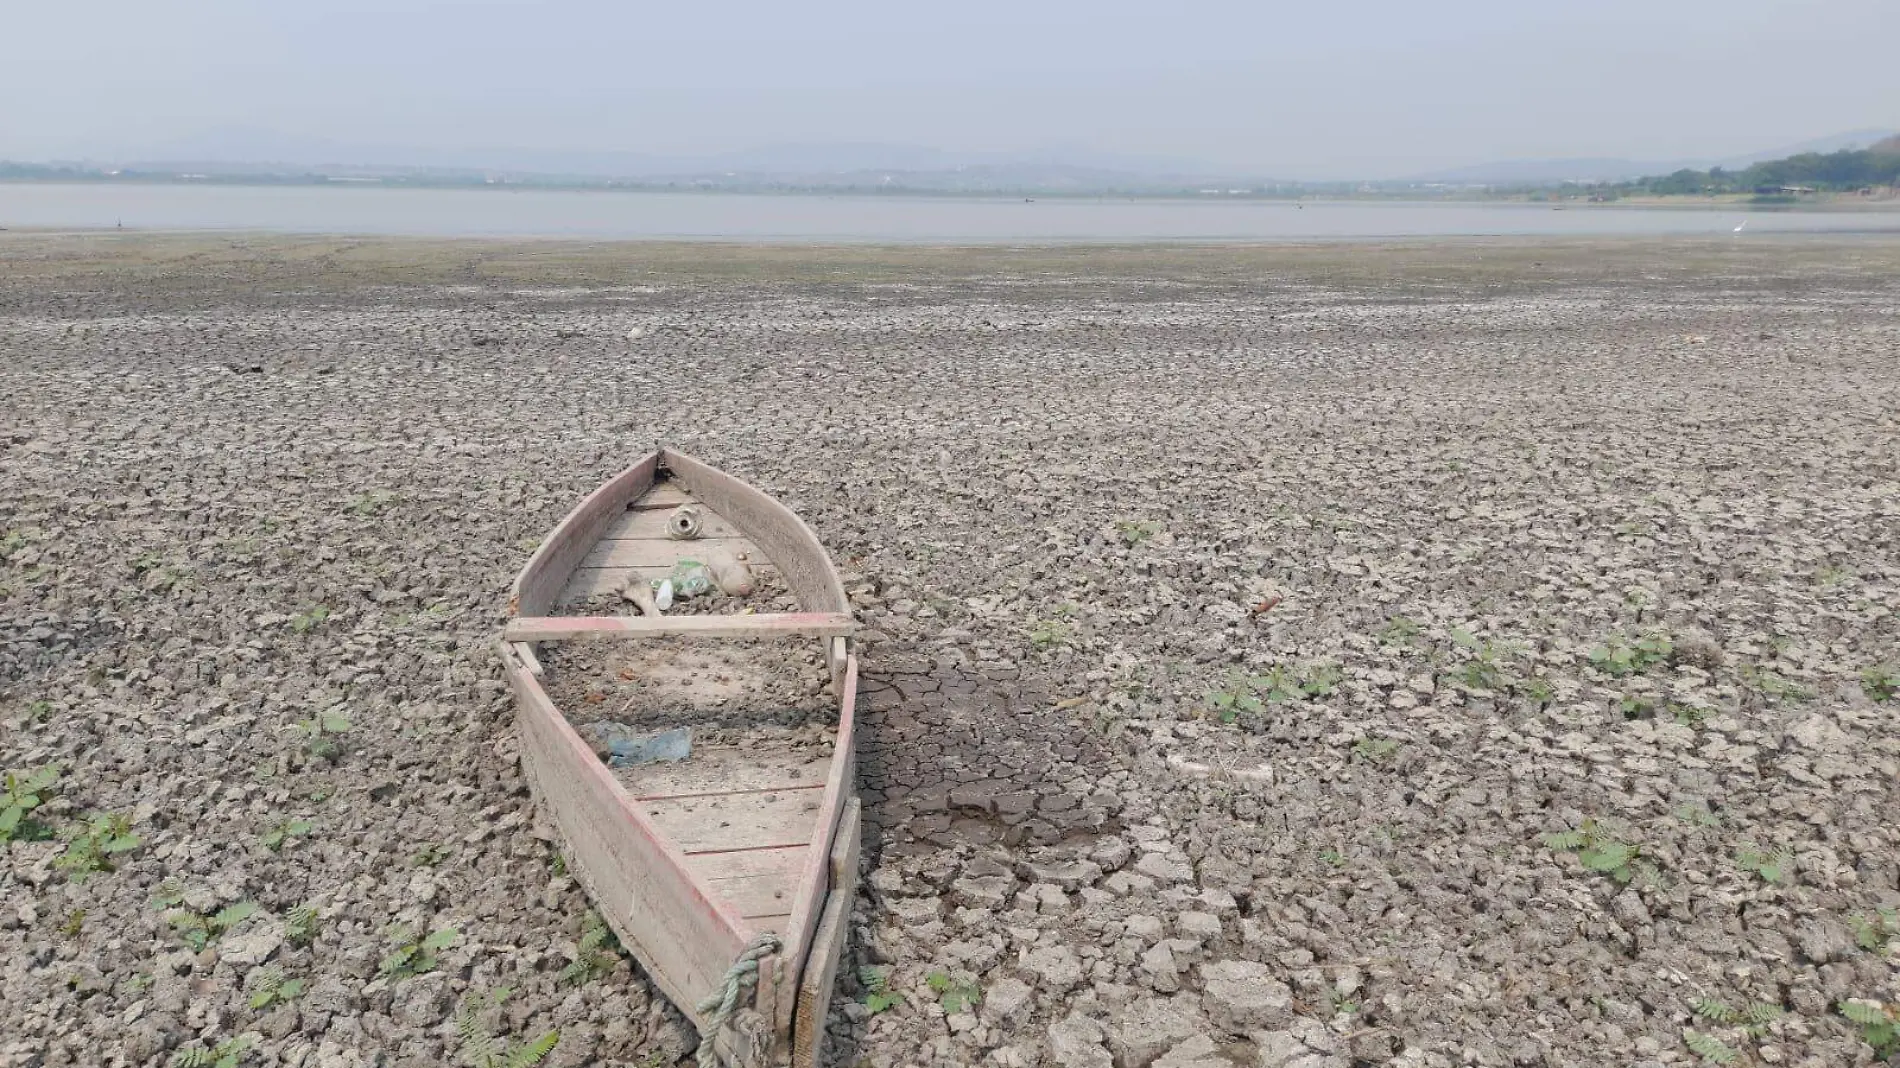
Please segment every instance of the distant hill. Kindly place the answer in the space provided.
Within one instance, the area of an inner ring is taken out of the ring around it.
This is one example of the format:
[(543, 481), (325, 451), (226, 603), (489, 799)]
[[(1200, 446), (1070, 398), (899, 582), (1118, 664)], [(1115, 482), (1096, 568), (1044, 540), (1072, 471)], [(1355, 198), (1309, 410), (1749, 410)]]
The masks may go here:
[(1659, 168), (1676, 169), (1668, 165), (1617, 158), (1556, 158), (1542, 159), (1505, 160), (1445, 169), (1414, 175), (1402, 180), (1416, 183), (1458, 185), (1542, 185), (1569, 182), (1590, 182), (1621, 181), (1657, 172)]
[(1672, 173), (1683, 169), (1703, 170), (1718, 166), (1726, 170), (1741, 170), (1759, 162), (1812, 153), (1828, 153), (1867, 146), (1882, 139), (1900, 137), (1900, 132), (1889, 129), (1864, 129), (1722, 159), (1635, 160), (1624, 158), (1564, 158), (1497, 161), (1436, 171), (1408, 178), (1411, 182), (1462, 185), (1547, 185), (1568, 182), (1599, 183), (1626, 182), (1646, 176)]
[(1900, 131), (1888, 128), (1869, 128), (1782, 146), (1769, 150), (1712, 161), (1706, 164), (1731, 169), (1741, 169), (1760, 162), (1813, 153), (1823, 154), (1868, 147), (1886, 138), (1900, 137)]
[(1114, 172), (1119, 179), (1202, 173), (1209, 169), (1192, 161), (1100, 151), (1081, 145), (1055, 143), (1021, 151), (960, 152), (918, 145), (879, 142), (787, 142), (729, 152), (700, 154), (663, 154), (613, 147), (577, 149), (529, 149), (501, 146), (444, 149), (302, 137), (235, 125), (149, 145), (121, 154), (111, 162), (153, 171), (185, 169), (269, 173), (314, 169), (374, 172), (433, 171), (624, 179), (749, 177), (815, 179), (880, 172), (925, 174), (980, 168)]
[(1900, 185), (1900, 134), (1880, 139), (1867, 148), (1848, 148), (1830, 152), (1806, 151), (1783, 158), (1758, 161), (1738, 170), (1682, 168), (1665, 175), (1654, 175), (1622, 184), (1620, 192), (1670, 196), (1751, 193), (1761, 203), (1789, 203), (1816, 193), (1837, 193)]
[[(1242, 174), (1190, 161), (1097, 151), (1075, 143), (1004, 152), (957, 152), (925, 146), (871, 142), (784, 143), (719, 154), (662, 155), (610, 146), (578, 150), (498, 148), (432, 149), (289, 136), (258, 128), (230, 127), (149, 146), (112, 160), (0, 163), (0, 180), (226, 181), (279, 184), (370, 181), (390, 185), (689, 189), (780, 192), (1224, 196), (1419, 196), (1551, 189), (1567, 183), (1643, 188), (1668, 175), (1674, 192), (1724, 183), (1766, 161), (1832, 158), (1845, 148), (1879, 144), (1900, 154), (1900, 135), (1891, 130), (1860, 130), (1724, 160), (1638, 160), (1615, 157), (1511, 160), (1446, 169), (1398, 180), (1292, 181)], [(1754, 176), (1787, 184), (1840, 186), (1867, 168), (1821, 172), (1805, 162)]]

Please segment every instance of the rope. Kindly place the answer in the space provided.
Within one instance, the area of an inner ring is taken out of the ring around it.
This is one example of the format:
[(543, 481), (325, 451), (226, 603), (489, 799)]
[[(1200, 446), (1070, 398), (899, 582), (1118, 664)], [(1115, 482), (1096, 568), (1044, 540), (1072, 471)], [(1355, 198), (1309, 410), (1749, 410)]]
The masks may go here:
[(696, 1006), (699, 1012), (709, 1014), (701, 1029), (701, 1038), (696, 1061), (698, 1068), (719, 1068), (715, 1045), (716, 1036), (724, 1028), (737, 1006), (744, 989), (756, 984), (760, 958), (779, 952), (781, 945), (779, 938), (772, 933), (764, 933), (754, 938), (740, 954), (724, 975), (723, 980)]

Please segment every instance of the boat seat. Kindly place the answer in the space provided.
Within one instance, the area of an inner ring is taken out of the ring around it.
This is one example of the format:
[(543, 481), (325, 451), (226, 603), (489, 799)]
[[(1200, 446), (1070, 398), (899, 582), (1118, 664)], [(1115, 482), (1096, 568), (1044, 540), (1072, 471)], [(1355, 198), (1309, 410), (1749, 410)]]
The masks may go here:
[(504, 641), (532, 643), (586, 637), (612, 637), (647, 638), (670, 637), (729, 638), (784, 636), (849, 637), (857, 627), (849, 613), (777, 613), (773, 614), (679, 616), (594, 616), (520, 617), (509, 620), (504, 631)]

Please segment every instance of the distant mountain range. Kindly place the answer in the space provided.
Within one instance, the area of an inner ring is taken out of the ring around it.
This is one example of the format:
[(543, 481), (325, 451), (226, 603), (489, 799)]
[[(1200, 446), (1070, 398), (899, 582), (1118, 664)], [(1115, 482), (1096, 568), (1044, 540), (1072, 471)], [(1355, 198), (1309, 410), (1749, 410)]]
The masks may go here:
[(143, 177), (276, 181), (375, 179), (402, 184), (491, 184), (685, 186), (710, 189), (849, 190), (962, 193), (1297, 195), (1302, 193), (1399, 192), (1424, 186), (1473, 187), (1551, 186), (1566, 182), (1614, 182), (1714, 166), (1737, 171), (1759, 161), (1867, 145), (1892, 135), (1892, 130), (1859, 130), (1726, 159), (1637, 160), (1608, 158), (1510, 160), (1439, 170), (1397, 179), (1362, 181), (1294, 181), (1250, 176), (1188, 160), (1105, 152), (1071, 144), (1055, 144), (1028, 151), (965, 153), (924, 146), (863, 142), (777, 144), (739, 152), (701, 155), (667, 155), (615, 150), (431, 149), (293, 137), (258, 128), (228, 128), (148, 146), (111, 161), (89, 160), (74, 163), (75, 171), (107, 177), (127, 170)]
[(446, 150), (292, 137), (262, 129), (232, 127), (147, 146), (115, 161), (139, 169), (208, 164), (227, 174), (239, 166), (261, 172), (291, 168), (460, 171), (600, 178), (644, 178), (744, 175), (759, 177), (811, 177), (879, 172), (928, 173), (976, 169), (1055, 171), (1157, 177), (1197, 173), (1207, 170), (1191, 161), (1097, 150), (1074, 144), (1051, 144), (1033, 150), (1006, 152), (954, 152), (934, 147), (870, 142), (782, 143), (733, 152), (697, 155), (669, 155), (617, 150), (546, 150), (496, 147)]
[(1576, 182), (1611, 182), (1672, 173), (1682, 169), (1706, 170), (1714, 166), (1735, 171), (1761, 161), (1773, 160), (1810, 152), (1827, 153), (1849, 148), (1863, 148), (1895, 134), (1892, 129), (1864, 129), (1725, 159), (1634, 160), (1607, 158), (1568, 158), (1502, 161), (1430, 172), (1407, 179), (1415, 183), (1464, 185), (1475, 184), (1501, 185)]

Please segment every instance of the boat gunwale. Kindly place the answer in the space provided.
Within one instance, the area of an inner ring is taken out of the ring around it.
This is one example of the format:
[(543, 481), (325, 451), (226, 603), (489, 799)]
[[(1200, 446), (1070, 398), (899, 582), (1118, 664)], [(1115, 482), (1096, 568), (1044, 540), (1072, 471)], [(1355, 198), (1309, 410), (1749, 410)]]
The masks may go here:
[(792, 1027), (796, 998), (831, 887), (830, 864), (832, 850), (844, 808), (854, 791), (856, 774), (855, 759), (857, 658), (855, 652), (847, 652), (839, 690), (839, 720), (832, 760), (811, 843), (792, 904), (781, 951), (788, 970), (787, 983), (794, 995), (781, 1000), (778, 1024), (783, 1030)]
[[(568, 581), (616, 514), (644, 494), (657, 481), (664, 450), (654, 450), (612, 476), (576, 504), (548, 534), (523, 566), (509, 592), (508, 611), (510, 616), (542, 616), (559, 601)], [(558, 576), (548, 574), (558, 562), (557, 555), (580, 541), (577, 534), (587, 522), (597, 525), (572, 561), (559, 568)], [(558, 584), (548, 581), (558, 577)]]
[[(561, 765), (587, 779), (593, 789), (603, 788), (633, 831), (645, 839), (668, 869), (661, 874), (678, 880), (691, 895), (690, 904), (718, 922), (714, 934), (723, 934), (728, 945), (720, 948), (723, 961), (731, 961), (752, 937), (751, 927), (687, 863), (684, 852), (652, 823), (629, 792), (600, 760), (526, 666), (509, 650), (504, 656), (506, 670), (515, 688), (517, 715), (537, 717), (562, 742), (564, 751), (539, 753), (539, 757)], [(578, 855), (569, 859), (602, 916), (635, 946), (648, 946), (648, 941), (618, 929), (627, 924), (618, 910), (595, 894), (597, 876)], [(668, 991), (678, 1008), (698, 1025), (697, 995), (684, 988)], [(671, 975), (654, 960), (642, 960), (643, 967), (666, 986), (685, 984), (691, 977)], [(549, 809), (554, 825), (567, 837), (564, 821), (572, 813), (555, 810), (546, 792), (537, 792), (537, 802)]]
[[(757, 545), (777, 568), (804, 613), (852, 613), (851, 604), (835, 564), (814, 530), (795, 512), (768, 493), (697, 458), (665, 446), (658, 451), (659, 466)], [(841, 684), (848, 643), (827, 640), (824, 651), (833, 681)], [(746, 523), (735, 513), (743, 500), (763, 512), (761, 523)], [(799, 566), (817, 566), (816, 587), (800, 589)]]

